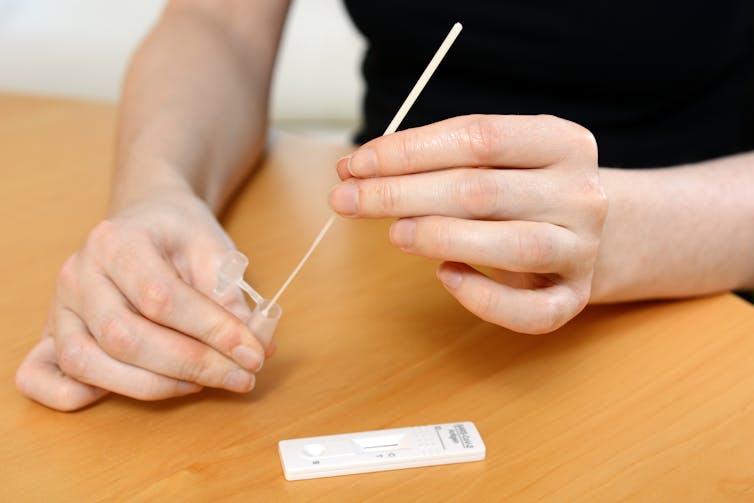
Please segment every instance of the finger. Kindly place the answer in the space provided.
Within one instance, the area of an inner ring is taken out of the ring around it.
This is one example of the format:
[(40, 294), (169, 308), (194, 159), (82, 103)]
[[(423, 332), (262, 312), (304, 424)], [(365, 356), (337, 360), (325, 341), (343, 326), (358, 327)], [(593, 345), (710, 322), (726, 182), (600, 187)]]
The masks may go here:
[(352, 177), (351, 173), (348, 171), (351, 160), (351, 154), (346, 156), (342, 157), (336, 162), (336, 172), (340, 180), (345, 180)]
[(539, 334), (553, 331), (560, 327), (581, 311), (586, 304), (587, 297), (564, 284), (556, 284), (545, 288), (529, 290), (516, 289), (496, 282), (465, 264), (444, 262), (438, 269), (438, 277), (449, 292), (468, 310), (482, 319), (506, 328), (522, 333)]
[(166, 377), (113, 359), (98, 346), (81, 321), (75, 314), (66, 308), (60, 307), (57, 312), (55, 328), (55, 343), (58, 365), (65, 374), (74, 380), (96, 386), (126, 396), (142, 400), (157, 400), (194, 393), (202, 389), (199, 385)]
[(150, 242), (138, 238), (125, 244), (110, 226), (100, 224), (92, 233), (91, 239), (100, 240), (101, 244), (93, 249), (105, 251), (98, 254), (97, 259), (102, 268), (134, 307), (148, 319), (204, 342), (249, 370), (259, 369), (264, 359), (264, 348), (243, 322), (224, 308), (180, 279), (174, 269)]
[(208, 295), (212, 300), (220, 305), (239, 319), (247, 326), (252, 318), (252, 311), (247, 303), (242, 290), (235, 285), (230, 285), (222, 291), (218, 291), (213, 288), (206, 291), (200, 290)]
[(275, 353), (277, 350), (277, 344), (273, 339), (269, 344), (266, 355), (267, 358), (271, 358)]
[(129, 309), (126, 300), (109, 280), (95, 271), (88, 271), (88, 288), (97, 293), (96, 297), (86, 297), (81, 308), (88, 329), (105, 352), (115, 359), (152, 372), (184, 381), (193, 382), (203, 386), (229, 389), (233, 391), (246, 390), (252, 378), (232, 360), (202, 342), (152, 322)]
[(173, 245), (190, 251), (180, 260), (173, 257), (170, 262), (176, 268), (179, 278), (232, 313), (247, 325), (251, 317), (251, 311), (240, 288), (230, 285), (219, 291), (217, 287), (217, 271), (223, 260), (231, 251), (236, 249), (231, 241), (216, 243), (206, 243), (200, 248), (194, 248), (190, 242), (182, 242)]
[[(275, 352), (273, 348), (274, 344), (272, 338), (275, 333), (261, 334), (255, 333), (255, 325), (253, 322), (253, 313), (248, 304), (241, 289), (238, 286), (232, 285), (219, 292), (213, 285), (208, 291), (209, 297), (222, 306), (241, 320), (251, 331), (264, 348), (265, 354), (265, 360), (271, 357)], [(217, 255), (223, 256), (221, 253)]]
[(330, 204), (333, 210), (344, 216), (374, 218), (438, 215), (481, 220), (523, 219), (530, 220), (566, 221), (573, 211), (584, 207), (589, 201), (579, 205), (575, 195), (571, 194), (572, 203), (563, 204), (564, 191), (555, 189), (553, 180), (540, 173), (525, 172), (518, 170), (483, 170), (466, 168), (390, 177), (365, 179), (351, 179), (334, 186), (330, 194)]
[(390, 228), (390, 240), (402, 250), (414, 254), (448, 261), (469, 263), (503, 269), (514, 272), (555, 273), (562, 275), (581, 268), (580, 259), (584, 254), (580, 252), (580, 242), (575, 234), (568, 230), (552, 224), (521, 221), (490, 222), (441, 217), (423, 217), (397, 220)]
[(581, 156), (596, 162), (597, 149), (593, 135), (583, 127), (566, 120), (547, 115), (531, 116), (469, 115), (450, 119), (376, 138), (360, 147), (355, 153), (339, 162), (338, 172), (343, 176), (343, 166), (350, 175), (361, 178), (398, 175), (436, 170), (453, 167), (501, 167), (532, 168), (543, 167), (554, 164), (568, 157)]
[(23, 361), (16, 373), (16, 385), (20, 392), (31, 399), (49, 407), (63, 411), (71, 411), (79, 409), (98, 400), (107, 394), (106, 390), (77, 381), (62, 373), (57, 363), (53, 338), (46, 335), (30, 352)]

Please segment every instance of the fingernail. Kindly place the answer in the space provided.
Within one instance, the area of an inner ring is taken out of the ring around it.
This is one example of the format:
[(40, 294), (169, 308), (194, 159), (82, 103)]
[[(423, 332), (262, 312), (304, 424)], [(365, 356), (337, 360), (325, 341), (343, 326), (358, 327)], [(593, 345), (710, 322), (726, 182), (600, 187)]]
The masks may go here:
[(336, 170), (338, 175), (341, 180), (345, 180), (353, 176), (352, 175), (348, 167), (351, 159), (351, 155), (347, 155), (339, 159), (336, 164)]
[(250, 374), (241, 369), (234, 369), (226, 375), (224, 383), (226, 388), (233, 391), (244, 392), (248, 392), (253, 388), (254, 380), (253, 374)]
[(350, 161), (347, 165), (348, 170), (354, 177), (372, 177), (377, 175), (377, 159), (375, 151), (371, 148), (365, 148), (358, 151), (352, 155)]
[(332, 208), (337, 212), (343, 215), (349, 216), (356, 215), (358, 211), (358, 189), (355, 182), (351, 181), (345, 181), (333, 187), (330, 194), (330, 200)]
[(457, 289), (460, 285), (463, 279), (462, 274), (457, 270), (451, 267), (447, 266), (442, 266), (437, 270), (437, 275), (440, 280), (448, 289), (453, 290)]
[(254, 350), (249, 347), (242, 345), (238, 345), (231, 351), (231, 355), (234, 360), (248, 370), (255, 372), (261, 370), (263, 363), (263, 357)]
[(392, 225), (391, 234), (392, 241), (401, 249), (405, 249), (409, 247), (413, 244), (415, 237), (416, 225), (416, 221), (411, 218), (399, 220)]

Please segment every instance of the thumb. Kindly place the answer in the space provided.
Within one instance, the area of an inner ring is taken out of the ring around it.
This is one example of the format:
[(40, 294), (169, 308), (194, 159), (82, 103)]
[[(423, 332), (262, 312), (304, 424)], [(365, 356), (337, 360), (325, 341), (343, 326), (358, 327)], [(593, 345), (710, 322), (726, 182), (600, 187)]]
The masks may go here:
[(16, 373), (16, 385), (20, 392), (31, 399), (54, 409), (65, 411), (77, 410), (98, 400), (106, 395), (107, 391), (75, 380), (65, 375), (58, 366), (53, 337), (45, 335), (26, 357), (21, 364)]

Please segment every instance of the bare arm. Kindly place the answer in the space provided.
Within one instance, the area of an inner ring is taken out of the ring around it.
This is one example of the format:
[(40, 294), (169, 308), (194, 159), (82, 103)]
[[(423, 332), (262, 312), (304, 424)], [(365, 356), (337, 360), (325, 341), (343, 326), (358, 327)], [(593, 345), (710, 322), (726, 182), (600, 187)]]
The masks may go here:
[(15, 374), (18, 388), (29, 397), (55, 409), (70, 410), (82, 407), (112, 392), (144, 400), (155, 400), (197, 392), (206, 386), (248, 393), (255, 386), (255, 375), (275, 346), (258, 338), (248, 327), (250, 312), (239, 291), (214, 292), (217, 264), (235, 247), (214, 216), (264, 150), (269, 82), (288, 2), (279, 0), (173, 0), (134, 58), (128, 74), (120, 111), (113, 192), (108, 218), (93, 229), (84, 245), (62, 265), (49, 317), (40, 339)]
[(737, 289), (754, 289), (754, 152), (685, 166), (653, 170), (601, 169), (601, 179), (608, 196), (609, 208), (592, 286), (592, 302), (615, 302), (641, 299), (684, 297)]
[(263, 152), (266, 132), (269, 85), (275, 56), (288, 4), (285, 0), (256, 0), (252, 2), (240, 0), (173, 0), (167, 7), (158, 24), (135, 55), (126, 80), (122, 101), (116, 157), (116, 172), (111, 210), (115, 211), (135, 200), (166, 189), (192, 190), (216, 211)]

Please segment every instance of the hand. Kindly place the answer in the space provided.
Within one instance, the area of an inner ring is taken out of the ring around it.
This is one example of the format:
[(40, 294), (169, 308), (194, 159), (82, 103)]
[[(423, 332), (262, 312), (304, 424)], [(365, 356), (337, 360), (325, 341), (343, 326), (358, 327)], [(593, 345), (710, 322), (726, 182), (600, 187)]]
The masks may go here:
[(266, 350), (246, 326), (251, 314), (239, 290), (231, 288), (220, 296), (213, 293), (216, 283), (216, 266), (234, 246), (206, 206), (192, 195), (174, 193), (136, 203), (98, 225), (90, 234), (84, 247), (66, 261), (60, 272), (50, 314), (40, 341), (19, 367), (16, 378), (17, 385), (24, 394), (50, 407), (62, 410), (78, 409), (102, 397), (109, 391), (143, 400), (154, 400), (194, 393), (206, 386), (241, 392), (249, 392), (255, 384), (254, 373), (261, 368)]
[[(338, 162), (337, 169), (342, 182), (333, 188), (329, 201), (335, 211), (347, 217), (399, 217), (390, 230), (390, 240), (405, 252), (443, 260), (437, 275), (449, 292), (470, 311), (485, 320), (519, 332), (542, 333), (555, 330), (579, 313), (589, 300), (592, 276), (608, 205), (598, 174), (596, 142), (589, 131), (573, 123), (551, 116), (464, 116), (374, 139)], [(467, 264), (493, 268), (489, 278)]]

